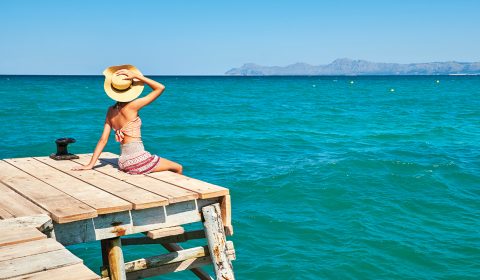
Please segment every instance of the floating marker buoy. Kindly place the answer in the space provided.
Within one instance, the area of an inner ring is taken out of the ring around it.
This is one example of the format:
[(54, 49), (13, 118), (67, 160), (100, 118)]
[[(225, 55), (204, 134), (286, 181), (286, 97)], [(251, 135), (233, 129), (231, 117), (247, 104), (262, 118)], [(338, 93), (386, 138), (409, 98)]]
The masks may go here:
[(440, 80), (436, 80), (436, 83), (440, 83)]
[(390, 92), (394, 92), (396, 90), (392, 88), (391, 87)]
[(354, 84), (354, 81), (350, 81), (350, 84)]

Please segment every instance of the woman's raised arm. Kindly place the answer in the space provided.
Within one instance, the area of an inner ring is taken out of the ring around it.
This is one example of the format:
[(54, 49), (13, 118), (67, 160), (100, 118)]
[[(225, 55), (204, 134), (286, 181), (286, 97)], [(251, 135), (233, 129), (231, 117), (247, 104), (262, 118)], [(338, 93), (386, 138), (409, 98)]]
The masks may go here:
[(131, 108), (138, 111), (145, 106), (151, 103), (159, 97), (163, 92), (166, 87), (162, 84), (153, 80), (142, 75), (126, 69), (122, 69), (117, 71), (114, 75), (124, 75), (128, 76), (124, 79), (137, 79), (143, 82), (152, 88), (153, 91), (147, 95), (143, 97), (130, 102), (128, 105)]

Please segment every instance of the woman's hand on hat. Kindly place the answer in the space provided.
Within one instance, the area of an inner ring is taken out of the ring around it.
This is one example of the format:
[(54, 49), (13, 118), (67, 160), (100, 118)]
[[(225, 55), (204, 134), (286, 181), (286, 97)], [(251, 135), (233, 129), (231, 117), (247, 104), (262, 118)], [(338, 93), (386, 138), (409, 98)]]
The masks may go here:
[(114, 74), (118, 76), (119, 75), (125, 75), (126, 77), (122, 79), (127, 80), (131, 80), (135, 78), (138, 78), (138, 74), (132, 71), (126, 69), (123, 69), (116, 71)]

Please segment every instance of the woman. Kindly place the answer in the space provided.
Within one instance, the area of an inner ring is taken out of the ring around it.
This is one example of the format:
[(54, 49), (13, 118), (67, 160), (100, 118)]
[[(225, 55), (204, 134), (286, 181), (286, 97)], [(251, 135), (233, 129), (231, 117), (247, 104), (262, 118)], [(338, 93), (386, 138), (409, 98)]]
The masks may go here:
[[(105, 79), (104, 88), (108, 96), (117, 101), (116, 104), (108, 108), (103, 132), (97, 144), (89, 164), (73, 169), (76, 170), (88, 170), (93, 168), (100, 155), (108, 141), (111, 129), (115, 130), (115, 138), (121, 145), (121, 154), (118, 161), (119, 169), (130, 174), (141, 174), (169, 170), (177, 173), (182, 174), (182, 166), (172, 161), (151, 154), (144, 149), (140, 131), (141, 124), (141, 120), (138, 113), (143, 107), (151, 103), (159, 97), (163, 92), (165, 88), (162, 84), (143, 76), (139, 70), (132, 65), (111, 66), (104, 71)], [(147, 95), (141, 98), (137, 98), (141, 93), (144, 87), (144, 83), (151, 87), (153, 91)]]

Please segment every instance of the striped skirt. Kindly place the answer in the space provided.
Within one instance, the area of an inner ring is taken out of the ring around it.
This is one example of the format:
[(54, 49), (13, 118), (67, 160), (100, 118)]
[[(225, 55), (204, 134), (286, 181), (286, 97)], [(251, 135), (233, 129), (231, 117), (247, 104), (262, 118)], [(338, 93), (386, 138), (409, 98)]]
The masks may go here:
[(121, 154), (119, 158), (118, 163), (119, 169), (127, 173), (132, 174), (143, 174), (151, 172), (158, 164), (160, 160), (160, 157), (151, 154), (147, 151), (144, 150), (143, 142), (131, 142), (129, 143), (121, 145)]

